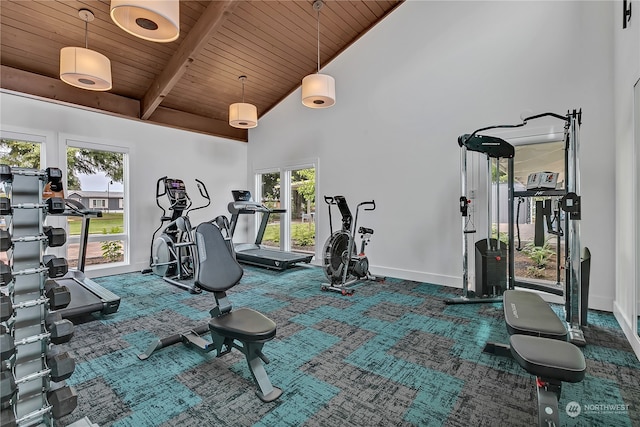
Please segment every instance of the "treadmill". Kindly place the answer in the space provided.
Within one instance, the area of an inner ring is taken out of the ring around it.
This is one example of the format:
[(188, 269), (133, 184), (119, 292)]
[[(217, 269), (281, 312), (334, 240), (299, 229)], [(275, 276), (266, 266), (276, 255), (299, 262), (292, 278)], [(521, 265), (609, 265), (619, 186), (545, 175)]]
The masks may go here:
[(314, 254), (308, 254), (285, 251), (273, 248), (268, 248), (262, 245), (262, 241), (269, 219), (270, 213), (283, 213), (287, 211), (283, 209), (271, 209), (262, 204), (253, 201), (250, 191), (246, 190), (233, 190), (232, 194), (235, 201), (228, 204), (228, 209), (231, 214), (230, 229), (232, 237), (233, 236), (240, 214), (251, 214), (262, 213), (261, 223), (257, 233), (255, 243), (238, 243), (234, 244), (237, 260), (242, 263), (249, 264), (271, 269), (283, 271), (296, 264), (301, 262), (308, 263), (312, 260)]
[(89, 210), (80, 203), (71, 199), (65, 199), (66, 209), (62, 215), (69, 216), (81, 216), (82, 220), (80, 242), (77, 269), (68, 271), (63, 277), (54, 279), (58, 285), (67, 287), (71, 296), (69, 306), (56, 311), (64, 318), (70, 318), (97, 312), (106, 315), (117, 312), (120, 302), (120, 297), (85, 276), (84, 272), (88, 240), (90, 219), (102, 216), (102, 212)]

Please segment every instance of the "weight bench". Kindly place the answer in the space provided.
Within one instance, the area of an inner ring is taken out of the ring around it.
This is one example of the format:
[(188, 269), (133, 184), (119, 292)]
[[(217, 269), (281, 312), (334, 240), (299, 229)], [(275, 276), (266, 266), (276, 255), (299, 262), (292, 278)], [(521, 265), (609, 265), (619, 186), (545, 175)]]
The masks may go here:
[[(270, 402), (280, 397), (283, 391), (272, 385), (263, 364), (268, 364), (269, 360), (262, 352), (263, 344), (275, 337), (277, 324), (263, 314), (248, 308), (242, 308), (232, 311), (232, 305), (224, 292), (238, 284), (243, 275), (243, 270), (228, 247), (218, 226), (205, 221), (195, 229), (195, 240), (199, 261), (195, 279), (195, 286), (214, 295), (216, 306), (210, 311), (211, 317), (208, 323), (192, 330), (155, 341), (146, 351), (138, 356), (141, 360), (145, 360), (155, 351), (181, 341), (188, 346), (193, 346), (205, 352), (216, 350), (216, 357), (229, 353), (234, 347), (244, 354), (251, 374), (258, 387), (256, 394), (264, 402)], [(211, 341), (201, 337), (210, 332)]]
[(522, 368), (536, 377), (538, 401), (538, 425), (542, 427), (559, 426), (558, 402), (560, 398), (562, 382), (578, 383), (585, 377), (586, 363), (583, 354), (577, 346), (567, 342), (568, 332), (564, 324), (546, 302), (537, 294), (525, 291), (508, 290), (503, 293), (503, 303), (507, 328), (510, 335), (510, 345), (487, 343), (484, 351), (492, 354), (514, 358)]

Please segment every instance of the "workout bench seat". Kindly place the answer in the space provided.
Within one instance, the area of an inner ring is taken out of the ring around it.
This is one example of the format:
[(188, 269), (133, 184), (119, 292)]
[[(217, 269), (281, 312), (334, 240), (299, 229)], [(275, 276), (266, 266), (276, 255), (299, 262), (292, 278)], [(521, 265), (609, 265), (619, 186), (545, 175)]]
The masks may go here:
[(511, 352), (515, 360), (528, 372), (537, 377), (565, 382), (576, 383), (582, 381), (585, 375), (586, 365), (584, 357), (579, 348), (568, 342), (526, 335), (512, 335), (510, 338)]
[(568, 332), (564, 324), (547, 303), (537, 294), (531, 292), (515, 290), (506, 290), (503, 295), (503, 304), (506, 324), (509, 335), (529, 335), (566, 341)]

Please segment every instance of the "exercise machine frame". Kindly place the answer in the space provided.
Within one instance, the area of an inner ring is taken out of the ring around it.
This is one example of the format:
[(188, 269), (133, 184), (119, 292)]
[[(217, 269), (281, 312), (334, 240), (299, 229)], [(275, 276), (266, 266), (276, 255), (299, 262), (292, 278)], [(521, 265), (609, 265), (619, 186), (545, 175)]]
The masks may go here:
[[(483, 136), (480, 132), (500, 128), (518, 128), (526, 125), (529, 121), (545, 117), (551, 117), (564, 121), (565, 149), (565, 169), (566, 173), (564, 190), (551, 189), (530, 190), (515, 193), (514, 188), (514, 172), (513, 159), (508, 158), (507, 170), (508, 180), (508, 242), (507, 289), (513, 289), (517, 286), (550, 292), (534, 284), (516, 280), (515, 275), (514, 197), (549, 196), (561, 197), (559, 204), (564, 213), (565, 263), (564, 303), (570, 343), (580, 346), (587, 345), (581, 327), (587, 325), (589, 271), (590, 267), (590, 254), (587, 248), (582, 249), (580, 239), (581, 200), (580, 195), (579, 148), (579, 130), (582, 119), (582, 111), (573, 109), (564, 116), (548, 112), (526, 117), (520, 124), (490, 126), (476, 130), (472, 133), (460, 136), (457, 141), (461, 148), (461, 166), (462, 176), (461, 185), (460, 210), (462, 215), (463, 255), (462, 297), (444, 300), (446, 304), (467, 303), (498, 302), (502, 299), (501, 295), (492, 295), (488, 297), (478, 297), (469, 289), (468, 276), (468, 246), (467, 235), (476, 231), (467, 229), (469, 221), (468, 205), (471, 201), (467, 195), (467, 168), (466, 157), (467, 151), (476, 151), (487, 154), (488, 159), (499, 156), (492, 151), (504, 144), (510, 145), (500, 138)], [(488, 236), (491, 236), (490, 189), (488, 184), (488, 217), (489, 229)], [(488, 183), (491, 183), (491, 165), (488, 167)], [(476, 276), (478, 268), (476, 264)]]
[[(383, 281), (384, 277), (372, 275), (369, 271), (369, 263), (365, 253), (365, 249), (374, 231), (373, 229), (364, 227), (357, 227), (359, 211), (361, 207), (366, 211), (376, 210), (375, 200), (362, 202), (357, 205), (355, 219), (353, 217), (344, 196), (323, 196), (328, 207), (330, 231), (330, 235), (323, 248), (323, 269), (329, 282), (321, 284), (321, 290), (338, 292), (344, 295), (353, 295), (354, 291), (350, 286), (363, 281)], [(335, 204), (338, 208), (342, 217), (342, 228), (334, 232), (332, 222), (332, 208)], [(332, 250), (342, 241), (342, 252), (339, 256), (340, 265), (335, 266), (331, 258), (336, 255)], [(360, 251), (356, 252), (356, 245), (355, 241), (356, 231), (361, 237)], [(346, 249), (344, 246), (346, 241)]]
[[(189, 216), (190, 212), (208, 207), (211, 203), (211, 199), (205, 185), (202, 181), (195, 179), (200, 195), (206, 200), (205, 204), (192, 208), (193, 203), (187, 192), (184, 181), (165, 176), (158, 179), (156, 186), (156, 203), (162, 211), (161, 224), (153, 233), (151, 247), (150, 268), (142, 271), (142, 273), (152, 272), (168, 283), (192, 293), (201, 293), (200, 289), (195, 286), (193, 279), (196, 273), (198, 255), (194, 248), (193, 230)], [(159, 199), (166, 194), (170, 202), (170, 206), (166, 209), (161, 205)], [(156, 234), (162, 229), (161, 235), (156, 239)], [(167, 210), (172, 212), (171, 216), (166, 215)], [(164, 223), (168, 224), (163, 229)]]
[(286, 209), (272, 209), (261, 203), (253, 201), (250, 190), (232, 190), (232, 195), (235, 201), (228, 203), (228, 210), (231, 214), (230, 227), (232, 236), (234, 234), (240, 215), (243, 214), (255, 215), (257, 212), (262, 214), (259, 227), (256, 234), (256, 238), (254, 243), (235, 243), (236, 259), (242, 263), (275, 270), (283, 271), (299, 263), (308, 263), (313, 259), (313, 254), (287, 251), (269, 247), (265, 247), (262, 242), (271, 213), (286, 213)]

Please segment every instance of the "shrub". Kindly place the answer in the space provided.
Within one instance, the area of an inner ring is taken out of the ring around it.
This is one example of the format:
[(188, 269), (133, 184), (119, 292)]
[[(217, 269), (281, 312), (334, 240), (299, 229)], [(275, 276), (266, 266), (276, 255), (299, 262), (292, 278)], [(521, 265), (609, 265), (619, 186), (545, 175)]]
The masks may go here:
[(122, 255), (122, 244), (118, 241), (106, 241), (101, 244), (102, 253), (104, 258), (109, 262), (115, 262), (119, 260)]

